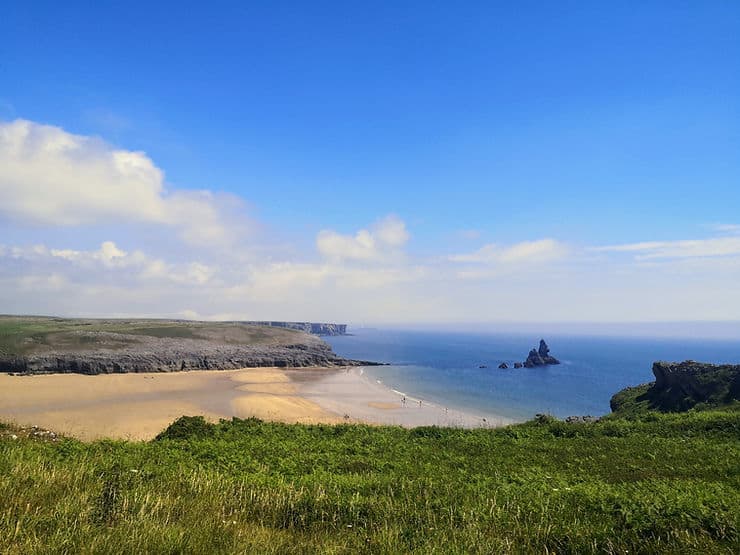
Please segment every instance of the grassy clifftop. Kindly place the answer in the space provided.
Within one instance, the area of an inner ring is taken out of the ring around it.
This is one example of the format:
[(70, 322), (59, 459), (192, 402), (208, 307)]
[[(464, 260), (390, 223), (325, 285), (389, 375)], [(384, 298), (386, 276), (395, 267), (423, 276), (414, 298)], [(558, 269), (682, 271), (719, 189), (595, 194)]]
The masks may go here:
[(17, 438), (0, 433), (0, 553), (102, 552), (237, 553), (690, 553), (737, 553), (740, 546), (740, 411), (718, 410), (683, 414), (649, 414), (637, 419), (612, 418), (591, 424), (570, 424), (544, 419), (499, 430), (377, 427), (354, 425), (326, 426), (287, 425), (240, 419), (212, 425), (198, 418), (181, 419), (152, 443), (102, 441), (88, 444), (69, 439)]
[(87, 352), (95, 350), (115, 350), (138, 345), (143, 337), (175, 339), (191, 339), (216, 344), (239, 345), (260, 345), (269, 346), (320, 342), (317, 338), (295, 330), (246, 324), (213, 322), (199, 322), (151, 319), (76, 319), (45, 317), (0, 316), (0, 355), (23, 355), (44, 354), (50, 352)]
[(223, 322), (219, 323), (164, 320), (101, 320), (0, 316), (0, 371), (23, 373), (82, 373), (89, 374), (135, 372), (165, 372), (204, 369), (226, 369), (268, 366), (331, 366), (356, 364), (334, 354), (328, 344), (317, 337), (304, 332), (286, 328)]

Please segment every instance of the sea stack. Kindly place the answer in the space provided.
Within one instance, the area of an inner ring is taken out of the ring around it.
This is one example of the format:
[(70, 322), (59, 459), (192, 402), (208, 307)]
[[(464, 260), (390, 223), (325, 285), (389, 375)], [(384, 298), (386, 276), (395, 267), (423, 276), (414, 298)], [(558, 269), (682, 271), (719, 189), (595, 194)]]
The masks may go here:
[(532, 349), (529, 353), (527, 359), (523, 364), (524, 367), (531, 368), (539, 366), (553, 365), (560, 364), (560, 361), (553, 357), (549, 354), (550, 350), (544, 339), (541, 338), (538, 349)]

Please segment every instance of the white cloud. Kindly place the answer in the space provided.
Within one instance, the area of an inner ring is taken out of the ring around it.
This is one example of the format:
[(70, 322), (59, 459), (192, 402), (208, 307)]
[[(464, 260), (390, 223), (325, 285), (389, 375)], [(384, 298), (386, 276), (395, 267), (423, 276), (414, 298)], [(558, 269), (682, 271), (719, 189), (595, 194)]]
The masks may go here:
[(311, 295), (324, 288), (328, 298), (331, 292), (339, 289), (354, 291), (380, 290), (386, 287), (420, 280), (427, 274), (423, 266), (397, 266), (347, 267), (340, 264), (324, 263), (319, 264), (282, 262), (252, 267), (246, 277), (246, 282), (232, 291), (238, 296), (252, 297), (277, 301), (295, 297), (300, 298), (306, 295)]
[(105, 272), (116, 271), (112, 274), (122, 282), (129, 278), (137, 280), (154, 280), (203, 285), (212, 280), (216, 273), (215, 269), (199, 262), (192, 262), (185, 264), (172, 264), (150, 256), (140, 251), (127, 252), (121, 249), (113, 241), (104, 241), (98, 250), (90, 251), (67, 249), (50, 249), (43, 245), (24, 247), (0, 248), (0, 258), (7, 257), (26, 262), (32, 268), (49, 268), (55, 272), (71, 272), (78, 271), (95, 279), (102, 279)]
[[(101, 316), (152, 316), (206, 319), (266, 319), (388, 322), (563, 321), (619, 321), (728, 319), (737, 316), (740, 305), (740, 257), (721, 257), (707, 262), (696, 257), (647, 265), (607, 254), (597, 259), (570, 257), (545, 272), (510, 264), (453, 263), (440, 258), (421, 264), (413, 260), (340, 263), (336, 261), (301, 262), (293, 260), (217, 266), (196, 261), (174, 262), (107, 242), (94, 250), (52, 249), (43, 245), (0, 248), (0, 304), (6, 312)], [(520, 260), (543, 251), (518, 244), (501, 249), (493, 259)]]
[(124, 251), (120, 249), (112, 241), (104, 241), (98, 251), (91, 252), (87, 252), (69, 249), (53, 249), (49, 250), (42, 246), (36, 246), (37, 254), (45, 254), (48, 252), (51, 256), (70, 261), (80, 261), (85, 259), (89, 259), (101, 261), (105, 266), (115, 266), (117, 262), (124, 262), (131, 259), (127, 259), (128, 254)]
[(390, 215), (377, 223), (374, 227), (374, 234), (382, 245), (399, 248), (406, 244), (410, 237), (404, 222), (395, 215)]
[(198, 284), (205, 284), (214, 276), (215, 270), (207, 265), (196, 262), (188, 264), (186, 275), (187, 279)]
[(488, 244), (471, 253), (453, 255), (449, 257), (450, 261), (459, 263), (482, 264), (505, 264), (538, 263), (555, 260), (566, 256), (569, 250), (565, 244), (552, 239), (547, 238), (542, 240), (521, 242), (505, 247), (494, 244)]
[(619, 252), (634, 253), (637, 260), (680, 258), (719, 257), (740, 255), (740, 237), (722, 237), (716, 238), (693, 240), (665, 241), (642, 242), (608, 246), (594, 247), (589, 250), (596, 252)]
[(370, 230), (361, 229), (354, 236), (341, 234), (331, 230), (323, 230), (319, 232), (316, 242), (317, 248), (322, 255), (332, 260), (357, 260), (364, 261), (379, 260), (398, 254), (409, 238), (409, 234), (403, 221), (395, 215), (389, 215), (375, 224)]
[(208, 191), (168, 191), (164, 184), (164, 174), (145, 153), (117, 149), (99, 139), (69, 133), (60, 128), (24, 120), (18, 120), (8, 123), (0, 123), (0, 215), (22, 222), (56, 226), (76, 226), (116, 222), (146, 223), (167, 226), (177, 230), (190, 244), (226, 243), (232, 239), (231, 227), (226, 223), (221, 198)]

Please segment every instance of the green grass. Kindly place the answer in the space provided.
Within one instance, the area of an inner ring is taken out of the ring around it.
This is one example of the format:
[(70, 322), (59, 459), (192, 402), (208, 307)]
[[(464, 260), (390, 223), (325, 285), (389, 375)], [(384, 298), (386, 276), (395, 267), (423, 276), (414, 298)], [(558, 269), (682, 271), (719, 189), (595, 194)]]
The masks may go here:
[(88, 444), (69, 439), (56, 442), (0, 438), (0, 553), (484, 553), (737, 553), (740, 549), (740, 411), (729, 409), (677, 414), (646, 413), (630, 419), (612, 417), (593, 424), (568, 424), (547, 419), (497, 430), (465, 430), (430, 427), (408, 430), (396, 427), (283, 425), (250, 419), (208, 423), (198, 418), (181, 419), (151, 443), (101, 441)]
[[(87, 319), (73, 319), (46, 317), (0, 316), (0, 356), (20, 356), (62, 351), (81, 352), (98, 349), (118, 349), (135, 345), (139, 336), (179, 339), (194, 339), (221, 344), (254, 345), (268, 345), (301, 343), (315, 339), (294, 330), (223, 322), (200, 322), (161, 320)], [(98, 336), (95, 332), (113, 333), (118, 336)]]

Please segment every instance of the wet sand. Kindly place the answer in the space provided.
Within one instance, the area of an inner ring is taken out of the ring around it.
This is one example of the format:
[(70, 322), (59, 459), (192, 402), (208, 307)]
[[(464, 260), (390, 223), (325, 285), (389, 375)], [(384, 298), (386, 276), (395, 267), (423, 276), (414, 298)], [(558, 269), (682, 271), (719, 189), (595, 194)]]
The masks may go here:
[(62, 374), (23, 376), (0, 375), (0, 419), (27, 426), (36, 425), (86, 440), (106, 437), (139, 440), (149, 440), (181, 415), (203, 415), (210, 420), (255, 417), (273, 421), (311, 423), (363, 422), (409, 426), (430, 425), (473, 427), (505, 425), (511, 421), (491, 415), (474, 415), (451, 410), (409, 397), (402, 403), (403, 395), (370, 380), (361, 368), (339, 369), (302, 368), (298, 369), (255, 368), (242, 370), (98, 375)]
[[(410, 427), (435, 425), (439, 426), (472, 428), (483, 427), (499, 427), (513, 423), (513, 420), (499, 415), (467, 412), (452, 409), (393, 390), (379, 383), (367, 375), (362, 368), (349, 368), (339, 371), (328, 371), (320, 369), (313, 369), (303, 374), (305, 382), (301, 389), (302, 395), (327, 410), (342, 416), (347, 420)], [(319, 379), (306, 379), (313, 373)]]

